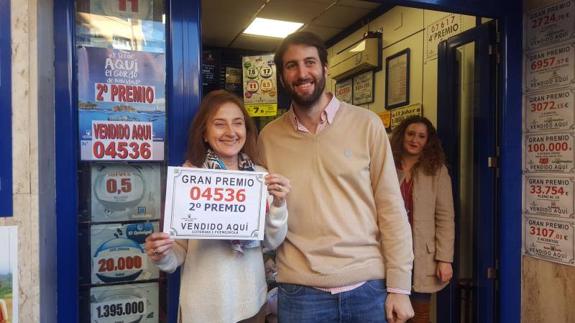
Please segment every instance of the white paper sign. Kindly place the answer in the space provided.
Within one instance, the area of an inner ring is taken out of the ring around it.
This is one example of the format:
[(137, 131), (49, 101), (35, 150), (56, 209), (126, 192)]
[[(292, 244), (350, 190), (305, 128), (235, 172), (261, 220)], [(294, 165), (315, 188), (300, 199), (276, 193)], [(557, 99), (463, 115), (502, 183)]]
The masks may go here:
[(110, 160), (133, 161), (137, 160), (146, 161), (158, 160), (155, 156), (155, 152), (159, 149), (153, 141), (153, 122), (121, 121), (108, 121), (92, 120), (92, 139), (89, 145), (84, 145), (83, 149), (90, 149), (90, 160)]
[(424, 57), (426, 61), (437, 57), (438, 49), (438, 43), (461, 32), (462, 24), (462, 16), (457, 14), (451, 14), (429, 24), (425, 28), (425, 42)]
[(532, 10), (527, 13), (524, 20), (525, 44), (527, 48), (534, 48), (562, 42), (571, 39), (575, 37), (575, 0), (567, 0), (565, 1), (560, 1), (545, 7)]
[(574, 169), (573, 134), (567, 133), (556, 133), (554, 134), (526, 135), (524, 144), (525, 160), (524, 170), (527, 172), (540, 172), (563, 173), (569, 173)]
[(90, 289), (90, 314), (92, 323), (128, 323), (132, 322), (149, 323), (154, 323), (159, 321), (159, 300), (158, 283), (140, 283), (138, 284), (110, 285), (111, 286), (94, 287)]
[(551, 47), (526, 53), (524, 61), (525, 61), (525, 79), (524, 86), (526, 91), (529, 91), (554, 87), (564, 86), (575, 83), (575, 74), (573, 64), (575, 57), (575, 50), (573, 44), (565, 44), (559, 46)]
[(567, 221), (554, 220), (531, 217), (525, 217), (524, 224), (524, 254), (530, 256), (564, 264), (575, 265), (574, 250), (574, 240), (575, 228), (574, 224)]
[(574, 90), (569, 88), (556, 89), (540, 93), (535, 93), (525, 96), (524, 109), (525, 107), (525, 132), (536, 132), (552, 130), (567, 130), (575, 128), (574, 112), (575, 102)]
[(534, 215), (544, 215), (561, 218), (573, 218), (574, 214), (574, 207), (575, 199), (573, 198), (574, 188), (574, 177), (555, 177), (525, 176), (524, 207), (524, 213)]
[(264, 236), (264, 228), (267, 198), (267, 189), (263, 182), (266, 173), (260, 172), (235, 171), (178, 167), (168, 167), (166, 190), (166, 201), (164, 217), (164, 231), (170, 234), (173, 238), (192, 239), (217, 239), (262, 240)]

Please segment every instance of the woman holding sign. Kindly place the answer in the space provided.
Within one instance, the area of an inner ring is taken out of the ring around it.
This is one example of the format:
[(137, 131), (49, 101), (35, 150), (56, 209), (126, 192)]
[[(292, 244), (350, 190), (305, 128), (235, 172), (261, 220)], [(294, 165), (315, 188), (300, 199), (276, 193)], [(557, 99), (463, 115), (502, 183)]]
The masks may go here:
[[(146, 240), (145, 249), (150, 258), (162, 271), (173, 272), (178, 266), (182, 266), (179, 312), (179, 322), (264, 322), (265, 313), (263, 306), (266, 300), (267, 288), (262, 253), (262, 246), (271, 249), (277, 248), (287, 234), (287, 209), (285, 199), (290, 190), (289, 180), (279, 174), (268, 174), (264, 180), (270, 194), (268, 211), (265, 224), (265, 236), (263, 241), (227, 240), (174, 240), (166, 233), (153, 233)], [(256, 146), (257, 130), (239, 98), (225, 90), (218, 90), (209, 93), (202, 101), (200, 108), (192, 124), (188, 143), (187, 160), (184, 166), (190, 167), (250, 171), (266, 171), (262, 167), (255, 165), (253, 159), (256, 155)]]
[(391, 144), (400, 184), (402, 194), (413, 233), (414, 264), (411, 300), (415, 315), (409, 322), (429, 322), (431, 294), (444, 288), (453, 276), (452, 264), (454, 249), (454, 216), (451, 180), (445, 165), (445, 157), (436, 130), (428, 119), (418, 116), (407, 118), (395, 129), (391, 138)]

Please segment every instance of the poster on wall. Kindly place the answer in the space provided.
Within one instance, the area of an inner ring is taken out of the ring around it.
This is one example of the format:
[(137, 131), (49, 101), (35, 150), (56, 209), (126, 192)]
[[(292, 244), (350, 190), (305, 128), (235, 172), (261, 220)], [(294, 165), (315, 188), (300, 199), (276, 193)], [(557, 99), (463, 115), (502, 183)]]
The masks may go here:
[(184, 239), (262, 240), (264, 235), (264, 228), (267, 200), (267, 189), (263, 181), (266, 173), (178, 167), (168, 167), (163, 231), (169, 233), (173, 238)]
[(91, 265), (92, 271), (91, 280), (92, 284), (99, 284), (129, 282), (154, 279), (159, 278), (159, 270), (151, 261), (147, 256), (144, 247), (146, 237), (152, 233), (158, 231), (158, 221), (153, 222), (144, 222), (125, 224), (109, 224), (93, 225), (91, 228)]
[(410, 78), (410, 49), (408, 48), (386, 58), (385, 73), (385, 105), (386, 109), (391, 109), (409, 104)]
[(161, 198), (160, 186), (161, 166), (152, 164), (96, 164), (91, 166), (91, 216), (92, 222), (110, 222), (159, 219)]
[(526, 53), (524, 61), (525, 62), (524, 71), (525, 78), (524, 85), (525, 91), (532, 91), (542, 89), (553, 88), (575, 84), (575, 70), (573, 66), (575, 59), (575, 43), (571, 43), (532, 51)]
[(425, 27), (424, 57), (424, 61), (435, 59), (437, 58), (438, 50), (438, 43), (461, 32), (462, 24), (462, 16), (457, 14), (451, 14), (433, 22)]
[(240, 93), (241, 95), (242, 87), (242, 69), (238, 68), (230, 67), (226, 67), (225, 70), (225, 89), (231, 92), (236, 93)]
[(82, 160), (156, 161), (164, 159), (165, 122), (165, 54), (139, 52), (111, 49), (80, 47), (78, 51), (78, 85), (79, 131)]
[(353, 103), (353, 79), (348, 79), (344, 81), (337, 81), (336, 85), (335, 86), (335, 96), (341, 101), (351, 104)]
[(277, 115), (277, 92), (276, 69), (273, 59), (273, 54), (268, 55), (250, 56), (246, 56), (242, 58), (243, 74), (243, 89), (244, 103), (250, 116), (254, 117), (269, 116), (273, 116)]
[(361, 105), (373, 102), (374, 100), (374, 76), (373, 71), (369, 71), (353, 77), (353, 89), (352, 93), (354, 105)]
[(132, 322), (147, 323), (155, 323), (159, 322), (159, 300), (158, 283), (142, 283), (140, 284), (132, 284), (94, 287), (90, 289), (90, 321), (93, 323), (128, 323)]
[(19, 290), (18, 285), (18, 235), (16, 226), (0, 226), (0, 312), (0, 322), (13, 323), (18, 323), (18, 308), (19, 304), (18, 297)]
[(575, 200), (573, 196), (575, 191), (574, 186), (575, 177), (541, 176), (526, 176), (524, 182), (525, 186), (524, 188), (523, 213), (531, 215), (539, 215), (557, 218), (574, 218), (574, 212)]
[(523, 254), (558, 263), (570, 265), (575, 265), (574, 250), (574, 246), (575, 225), (573, 222), (551, 219), (547, 219), (535, 217), (524, 216), (524, 239)]
[(567, 41), (575, 38), (575, 0), (565, 0), (557, 2), (545, 7), (535, 9), (527, 12), (524, 21), (524, 33), (525, 37), (524, 42), (526, 48), (531, 49)]
[(525, 102), (524, 101), (525, 132), (532, 132), (564, 130), (575, 129), (575, 89), (571, 88), (563, 88), (561, 89), (554, 89), (543, 92), (530, 94), (524, 96)]
[(555, 133), (551, 134), (526, 135), (524, 138), (524, 163), (524, 172), (568, 173), (573, 172), (575, 159), (573, 147), (574, 141), (574, 135), (571, 133)]

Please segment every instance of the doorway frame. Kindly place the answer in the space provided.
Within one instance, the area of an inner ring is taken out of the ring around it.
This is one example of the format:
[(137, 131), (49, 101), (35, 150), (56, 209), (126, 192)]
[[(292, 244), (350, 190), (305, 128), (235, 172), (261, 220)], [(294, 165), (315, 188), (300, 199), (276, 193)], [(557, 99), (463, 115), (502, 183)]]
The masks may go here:
[[(499, 321), (504, 322), (520, 322), (521, 302), (521, 154), (521, 110), (522, 64), (522, 1), (516, 0), (503, 2), (496, 0), (395, 0), (370, 0), (375, 2), (495, 18), (499, 20), (501, 41), (500, 122), (498, 126), (501, 136), (499, 165), (501, 190), (499, 196), (498, 220), (497, 227), (506, 229), (499, 231), (499, 242), (498, 251), (500, 258), (498, 271)], [(58, 322), (76, 322), (78, 317), (78, 275), (77, 201), (78, 189), (76, 173), (78, 162), (78, 148), (77, 133), (73, 131), (78, 123), (74, 108), (78, 102), (75, 92), (75, 51), (73, 45), (75, 21), (73, 0), (54, 1), (55, 85), (56, 195), (57, 233), (57, 268)], [(179, 165), (183, 159), (188, 123), (195, 113), (200, 97), (200, 65), (201, 43), (200, 1), (165, 0), (171, 16), (168, 29), (166, 57), (167, 67), (171, 74), (167, 81), (166, 98), (171, 102), (168, 114), (168, 148), (167, 160), (169, 165)], [(170, 322), (174, 322), (176, 310), (170, 309)], [(176, 292), (171, 291), (169, 297)]]

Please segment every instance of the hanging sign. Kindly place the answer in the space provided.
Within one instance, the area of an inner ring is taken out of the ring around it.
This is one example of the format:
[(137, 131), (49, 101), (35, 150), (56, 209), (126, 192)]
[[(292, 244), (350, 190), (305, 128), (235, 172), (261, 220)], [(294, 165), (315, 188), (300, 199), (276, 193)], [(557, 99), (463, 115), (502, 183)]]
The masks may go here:
[(575, 83), (575, 72), (573, 66), (575, 59), (575, 51), (574, 44), (565, 44), (563, 45), (537, 50), (526, 53), (524, 61), (525, 61), (525, 79), (524, 86), (526, 91), (529, 91), (548, 88), (564, 86)]
[(91, 236), (92, 284), (111, 283), (128, 282), (153, 279), (159, 278), (159, 270), (151, 261), (147, 256), (144, 247), (146, 237), (152, 233), (158, 231), (158, 222), (140, 222), (142, 223), (122, 224), (109, 224), (95, 225), (91, 227)]
[(165, 121), (165, 80), (164, 55), (159, 53), (148, 53), (100, 48), (80, 47), (78, 51), (78, 61), (79, 131), (82, 160), (105, 160), (148, 161), (163, 160), (164, 156)]
[(575, 265), (574, 246), (575, 225), (571, 222), (558, 220), (545, 219), (528, 216), (524, 218), (524, 254), (538, 258), (564, 264)]
[(438, 44), (442, 41), (461, 32), (462, 26), (462, 16), (457, 14), (450, 14), (426, 26), (425, 28), (424, 57), (426, 61), (437, 58), (438, 50)]
[(532, 10), (527, 13), (524, 20), (524, 25), (525, 44), (528, 49), (559, 43), (575, 38), (575, 0), (567, 0), (561, 1), (545, 7)]
[(529, 172), (569, 173), (573, 171), (575, 158), (573, 148), (573, 134), (567, 133), (554, 133), (556, 134), (525, 135), (525, 159), (525, 164), (524, 171)]
[(141, 284), (130, 284), (96, 287), (90, 288), (90, 314), (92, 323), (127, 323), (131, 322), (150, 323), (157, 323), (159, 320), (159, 300), (158, 283), (143, 283)]
[(551, 90), (541, 93), (526, 95), (524, 104), (525, 126), (525, 132), (537, 132), (551, 130), (569, 130), (575, 127), (574, 111), (575, 103), (575, 90), (570, 88), (564, 88)]
[(244, 103), (250, 116), (254, 117), (269, 116), (273, 116), (277, 115), (277, 92), (276, 69), (273, 59), (273, 55), (250, 56), (243, 57), (243, 83)]
[(261, 172), (236, 171), (175, 167), (168, 167), (166, 190), (166, 199), (164, 217), (164, 232), (168, 232), (173, 238), (190, 239), (217, 239), (262, 240), (264, 235), (264, 228), (267, 200), (267, 189), (263, 182), (265, 173)]
[(524, 213), (532, 215), (545, 215), (558, 218), (572, 218), (574, 215), (574, 206), (575, 200), (573, 196), (574, 191), (574, 177), (555, 177), (526, 176), (524, 181), (525, 185), (524, 192)]
[(160, 180), (161, 166), (150, 164), (131, 165), (125, 164), (96, 164), (91, 166), (91, 222), (108, 222), (159, 219), (160, 215)]

